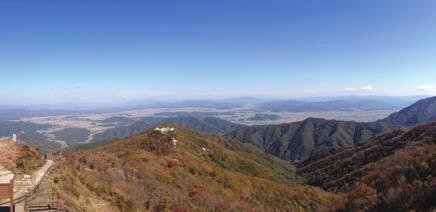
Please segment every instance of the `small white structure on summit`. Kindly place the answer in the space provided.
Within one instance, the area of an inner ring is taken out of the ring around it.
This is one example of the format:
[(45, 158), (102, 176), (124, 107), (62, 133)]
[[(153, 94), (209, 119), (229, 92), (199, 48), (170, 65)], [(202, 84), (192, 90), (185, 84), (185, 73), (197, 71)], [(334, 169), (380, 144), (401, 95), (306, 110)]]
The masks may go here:
[(178, 139), (177, 141), (174, 137), (172, 140), (173, 146), (175, 149), (177, 147)]
[(12, 140), (13, 142), (17, 142), (17, 135), (15, 134), (12, 135)]
[(176, 130), (173, 128), (166, 127), (164, 128), (155, 128), (154, 131), (158, 131), (162, 133), (163, 134), (170, 132), (174, 132)]
[[(170, 132), (174, 132), (175, 130), (175, 128), (165, 127), (163, 128), (155, 128), (154, 131), (161, 132), (159, 133), (166, 134)], [(178, 147), (177, 146), (178, 140), (174, 137), (173, 136), (171, 141), (172, 143), (174, 148)]]

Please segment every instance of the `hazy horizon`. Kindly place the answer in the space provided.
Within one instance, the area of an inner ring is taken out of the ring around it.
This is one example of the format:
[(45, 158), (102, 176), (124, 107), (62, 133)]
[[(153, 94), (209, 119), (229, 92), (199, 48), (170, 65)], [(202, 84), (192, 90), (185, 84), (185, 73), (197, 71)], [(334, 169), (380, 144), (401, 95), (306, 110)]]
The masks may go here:
[(76, 110), (113, 109), (117, 108), (125, 110), (131, 109), (150, 108), (159, 108), (174, 104), (176, 105), (182, 103), (199, 103), (203, 102), (218, 103), (227, 103), (225, 104), (237, 103), (245, 100), (249, 102), (251, 100), (255, 101), (252, 105), (256, 105), (256, 103), (270, 103), (286, 101), (315, 102), (325, 102), (341, 100), (349, 101), (358, 100), (369, 100), (388, 103), (401, 102), (406, 102), (411, 103), (418, 100), (430, 97), (432, 95), (410, 95), (406, 96), (359, 95), (344, 95), (342, 96), (310, 96), (298, 97), (294, 96), (284, 97), (263, 97), (247, 96), (225, 97), (207, 97), (187, 98), (183, 97), (179, 98), (166, 98), (164, 97), (158, 98), (136, 99), (115, 101), (116, 100), (98, 101), (91, 101), (51, 102), (14, 102), (8, 103), (4, 102), (0, 103), (0, 109), (17, 109), (21, 108), (26, 109), (43, 109)]

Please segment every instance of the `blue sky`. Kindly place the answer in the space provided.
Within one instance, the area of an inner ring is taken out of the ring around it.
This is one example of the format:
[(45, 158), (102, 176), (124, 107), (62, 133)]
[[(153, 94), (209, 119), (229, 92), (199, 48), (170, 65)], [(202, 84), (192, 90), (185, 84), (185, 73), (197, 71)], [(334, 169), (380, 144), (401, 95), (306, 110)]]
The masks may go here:
[(5, 102), (41, 103), (127, 101), (151, 98), (217, 98), (241, 96), (276, 97), (289, 97), (335, 95), (397, 95), (436, 94), (436, 1), (430, 0), (341, 0), (262, 0), (186, 0), (182, 1), (158, 0), (154, 1), (112, 0), (5, 0), (0, 2), (0, 70), (1, 74), (0, 95)]

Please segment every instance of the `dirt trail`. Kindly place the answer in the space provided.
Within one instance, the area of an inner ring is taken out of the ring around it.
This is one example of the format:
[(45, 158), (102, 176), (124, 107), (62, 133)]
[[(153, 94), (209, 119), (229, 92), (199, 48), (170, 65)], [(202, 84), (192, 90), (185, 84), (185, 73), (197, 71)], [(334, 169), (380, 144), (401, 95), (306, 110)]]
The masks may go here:
[(51, 160), (47, 160), (45, 164), (31, 175), (26, 175), (20, 176), (15, 179), (14, 191), (14, 195), (15, 199), (19, 199), (25, 195), (29, 192), (33, 191), (39, 184), (45, 176), (49, 169), (50, 169), (54, 162)]
[(24, 212), (24, 198), (26, 194), (30, 193), (35, 191), (46, 175), (53, 164), (54, 162), (50, 160), (47, 160), (45, 164), (31, 175), (24, 175), (15, 180), (14, 191), (14, 197), (16, 201), (16, 212)]
[[(53, 161), (49, 160), (47, 160), (45, 164), (31, 175), (25, 175), (17, 177), (14, 181), (14, 197), (16, 205), (16, 212), (20, 212), (24, 210), (24, 197), (27, 193), (32, 192), (35, 190), (42, 181), (45, 176), (53, 164)], [(7, 172), (7, 171), (3, 166), (3, 171)], [(2, 170), (2, 166), (0, 164), (0, 170)], [(4, 202), (3, 200), (2, 203)], [(5, 205), (0, 205), (3, 206)]]

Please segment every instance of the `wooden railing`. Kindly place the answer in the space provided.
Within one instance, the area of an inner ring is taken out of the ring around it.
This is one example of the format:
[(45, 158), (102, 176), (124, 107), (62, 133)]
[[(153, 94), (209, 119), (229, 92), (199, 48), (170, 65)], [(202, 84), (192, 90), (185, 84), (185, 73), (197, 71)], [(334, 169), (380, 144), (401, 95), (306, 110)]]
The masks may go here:
[[(38, 209), (44, 208), (48, 210), (67, 212), (85, 212), (88, 210), (85, 208), (83, 208), (74, 204), (67, 200), (69, 198), (67, 198), (63, 196), (58, 192), (53, 189), (52, 188), (52, 192), (39, 193), (35, 193), (26, 197), (25, 202), (25, 212), (33, 211), (31, 210), (34, 209), (40, 208)], [(44, 196), (48, 196), (49, 197), (47, 201), (37, 202), (31, 202), (36, 199)]]

